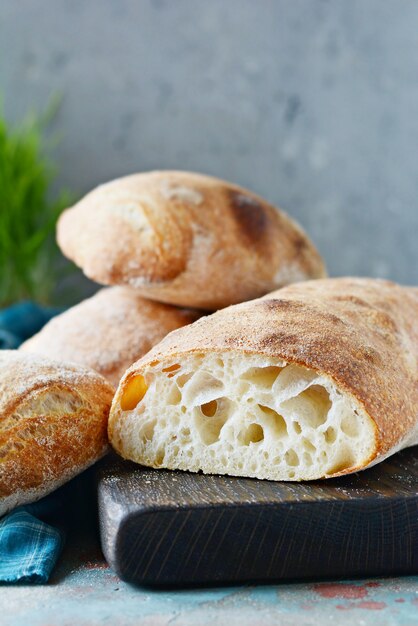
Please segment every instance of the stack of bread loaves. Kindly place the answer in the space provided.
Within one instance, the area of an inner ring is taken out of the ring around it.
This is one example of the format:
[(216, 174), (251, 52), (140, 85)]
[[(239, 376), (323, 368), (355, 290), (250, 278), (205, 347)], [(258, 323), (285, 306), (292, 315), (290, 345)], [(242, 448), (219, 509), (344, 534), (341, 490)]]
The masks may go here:
[(101, 186), (60, 216), (57, 239), (62, 251), (92, 279), (109, 287), (54, 319), (16, 353), (3, 354), (0, 364), (0, 384), (4, 398), (0, 404), (0, 513), (18, 503), (39, 497), (94, 461), (106, 450), (106, 420), (115, 386), (108, 428), (111, 445), (124, 457), (148, 466), (281, 480), (303, 480), (334, 476), (362, 469), (407, 446), (418, 442), (418, 330), (414, 322), (418, 315), (418, 290), (372, 279), (327, 279), (323, 261), (304, 231), (285, 214), (251, 192), (211, 177), (183, 172), (154, 172), (129, 176)]
[(65, 254), (83, 268), (87, 276), (108, 287), (49, 322), (40, 333), (23, 344), (18, 352), (3, 351), (0, 357), (0, 515), (17, 505), (35, 500), (51, 491), (101, 457), (107, 450), (107, 421), (114, 390), (126, 369), (146, 353), (168, 333), (193, 322), (207, 312), (262, 295), (273, 289), (294, 281), (325, 276), (324, 265), (314, 246), (300, 228), (283, 213), (255, 195), (234, 185), (206, 176), (177, 172), (154, 172), (124, 178), (99, 187), (62, 215), (58, 227), (58, 242)]
[(62, 215), (58, 224), (58, 242), (64, 254), (80, 266), (89, 278), (106, 285), (112, 285), (51, 321), (39, 334), (22, 345), (22, 350), (80, 363), (96, 370), (116, 386), (126, 369), (171, 331), (194, 321), (206, 311), (212, 311), (259, 296), (291, 282), (325, 276), (325, 269), (320, 256), (303, 231), (283, 213), (248, 191), (211, 177), (182, 172), (152, 172), (125, 177), (99, 187)]

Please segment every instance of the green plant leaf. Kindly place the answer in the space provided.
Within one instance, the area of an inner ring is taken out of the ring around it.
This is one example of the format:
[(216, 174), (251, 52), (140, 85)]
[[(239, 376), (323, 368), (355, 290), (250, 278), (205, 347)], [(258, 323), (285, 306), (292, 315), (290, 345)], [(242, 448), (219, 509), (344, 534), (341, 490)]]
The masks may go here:
[(55, 242), (55, 225), (60, 212), (74, 200), (68, 192), (60, 192), (57, 197), (51, 199), (49, 195), (50, 185), (55, 176), (55, 170), (47, 154), (51, 147), (51, 140), (46, 138), (47, 127), (56, 113), (60, 102), (59, 98), (55, 97), (42, 115), (38, 116), (32, 114), (16, 128), (11, 128), (5, 120), (0, 106), (0, 306), (4, 306), (12, 302), (28, 298), (47, 304), (53, 303), (54, 293), (63, 273), (63, 269), (68, 270), (60, 258), (60, 254)]

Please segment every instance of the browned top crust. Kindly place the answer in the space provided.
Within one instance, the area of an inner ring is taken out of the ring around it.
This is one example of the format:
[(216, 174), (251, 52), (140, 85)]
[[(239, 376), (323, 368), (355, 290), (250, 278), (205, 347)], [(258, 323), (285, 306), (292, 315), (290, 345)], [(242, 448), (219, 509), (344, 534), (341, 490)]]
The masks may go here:
[(107, 449), (107, 419), (113, 395), (113, 388), (97, 372), (78, 366), (59, 363), (45, 358), (16, 351), (0, 351), (0, 515), (17, 505), (38, 499), (78, 473), (102, 456)]
[(27, 341), (19, 348), (24, 351), (36, 353), (50, 358), (78, 363), (94, 369), (116, 386), (125, 370), (135, 361), (142, 356), (171, 331), (194, 321), (202, 314), (195, 311), (179, 308), (142, 298), (136, 290), (128, 287), (113, 287), (100, 290), (97, 294), (73, 307), (50, 321), (39, 333)]
[(401, 448), (418, 443), (418, 288), (403, 287), (388, 281), (363, 278), (337, 278), (295, 284), (269, 294), (263, 298), (233, 306), (213, 314), (169, 335), (130, 369), (122, 384), (133, 374), (157, 361), (180, 358), (187, 353), (231, 350), (265, 355), (300, 364), (328, 375), (362, 405), (377, 426), (377, 437), (375, 459)]
[(80, 266), (87, 276), (103, 284), (121, 284), (133, 286), (143, 295), (152, 299), (179, 305), (212, 310), (259, 296), (288, 283), (326, 276), (324, 264), (315, 247), (301, 228), (284, 213), (249, 191), (215, 178), (187, 172), (157, 171), (128, 176), (100, 186), (63, 214), (58, 223), (57, 238), (63, 253)]

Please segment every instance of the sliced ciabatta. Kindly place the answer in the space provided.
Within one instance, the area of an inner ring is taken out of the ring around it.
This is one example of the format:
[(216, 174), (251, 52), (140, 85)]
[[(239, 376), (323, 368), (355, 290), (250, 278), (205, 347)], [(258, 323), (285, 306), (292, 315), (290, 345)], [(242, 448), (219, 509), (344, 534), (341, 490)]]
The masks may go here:
[(109, 424), (110, 442), (122, 456), (148, 466), (246, 476), (276, 480), (308, 480), (339, 475), (363, 469), (382, 460), (402, 448), (418, 443), (418, 290), (372, 279), (328, 279), (292, 285), (260, 299), (230, 307), (170, 334), (148, 354), (130, 368), (122, 380), (113, 403)]

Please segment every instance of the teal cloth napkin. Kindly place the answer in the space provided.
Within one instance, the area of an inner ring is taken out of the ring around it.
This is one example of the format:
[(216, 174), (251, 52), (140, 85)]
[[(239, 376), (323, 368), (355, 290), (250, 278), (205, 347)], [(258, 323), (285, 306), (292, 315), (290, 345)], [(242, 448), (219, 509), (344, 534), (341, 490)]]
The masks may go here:
[(56, 315), (64, 310), (63, 308), (43, 307), (29, 301), (25, 301), (0, 311), (0, 349), (12, 349), (16, 348), (24, 341), (40, 330), (44, 324)]
[(64, 541), (64, 533), (56, 528), (35, 517), (23, 508), (6, 515), (0, 522), (0, 581), (4, 583), (43, 583), (47, 582), (60, 554)]
[[(0, 519), (0, 583), (45, 583), (49, 578), (64, 544), (64, 531), (44, 521), (55, 514), (62, 504), (59, 497), (53, 494), (36, 503), (16, 509)], [(30, 302), (23, 302), (0, 311), (0, 349), (16, 349), (20, 343), (35, 333), (52, 317), (63, 309), (44, 308)]]

